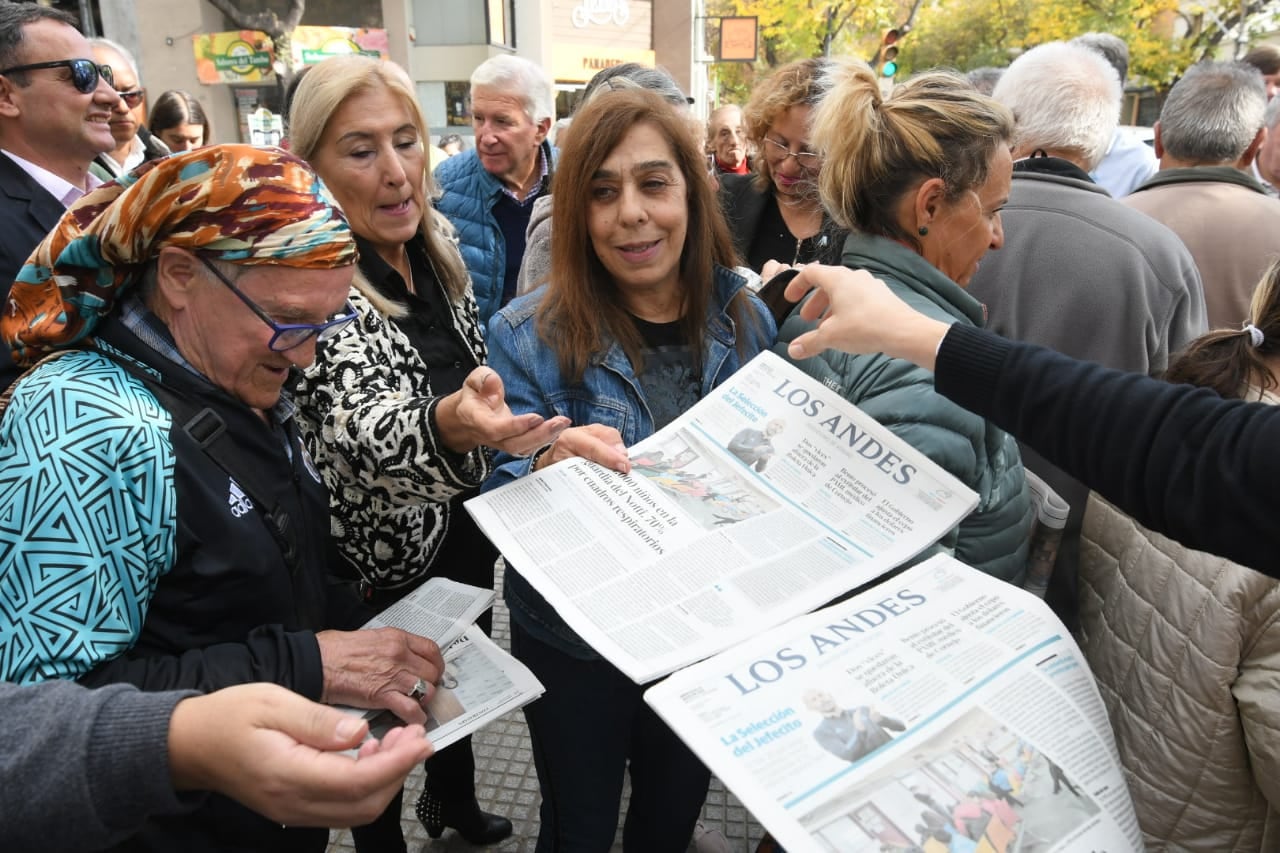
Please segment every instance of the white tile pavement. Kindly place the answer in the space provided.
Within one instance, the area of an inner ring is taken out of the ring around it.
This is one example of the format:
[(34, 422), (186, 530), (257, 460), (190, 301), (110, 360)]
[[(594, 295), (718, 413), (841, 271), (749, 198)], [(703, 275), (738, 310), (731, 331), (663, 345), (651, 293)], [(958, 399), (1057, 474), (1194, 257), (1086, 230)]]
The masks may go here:
[[(539, 795), (528, 732), (522, 713), (518, 711), (501, 718), (472, 737), (477, 767), (477, 792), (482, 807), (512, 819), (515, 831), (509, 839), (488, 849), (510, 853), (533, 853), (537, 837)], [(691, 844), (688, 850), (702, 853), (752, 853), (764, 831), (733, 794), (729, 793), (714, 776), (702, 814), (702, 826), (713, 835), (698, 846)], [(446, 829), (441, 839), (432, 840), (416, 819), (413, 809), (423, 785), (423, 773), (420, 767), (407, 779), (402, 820), (409, 853), (443, 853), (447, 851), (471, 851), (475, 849), (452, 830)], [(494, 609), (493, 640), (509, 651), (509, 617), (501, 595), (503, 564), (500, 560), (497, 569), (498, 599)], [(349, 831), (333, 831), (327, 853), (352, 853), (354, 847)], [(726, 845), (711, 844), (715, 831), (724, 837)], [(613, 851), (621, 850), (621, 820)], [(627, 794), (625, 789), (622, 810), (626, 810)]]

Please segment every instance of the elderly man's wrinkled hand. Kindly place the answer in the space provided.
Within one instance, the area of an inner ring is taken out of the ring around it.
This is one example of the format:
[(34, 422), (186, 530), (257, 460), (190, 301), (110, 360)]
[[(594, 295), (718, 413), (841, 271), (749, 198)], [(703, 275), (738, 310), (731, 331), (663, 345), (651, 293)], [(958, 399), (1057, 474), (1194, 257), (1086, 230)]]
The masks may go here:
[(489, 367), (478, 367), (470, 373), (459, 391), (442, 401), (437, 409), (436, 418), (444, 443), (456, 452), (467, 452), (482, 444), (519, 456), (527, 456), (537, 449), (553, 442), (570, 423), (568, 418), (561, 416), (545, 419), (537, 413), (514, 415), (506, 403), (504, 385), (496, 372)]
[(445, 665), (440, 649), (434, 641), (394, 628), (377, 628), (350, 632), (326, 631), (317, 634), (324, 673), (323, 701), (363, 708), (381, 708), (389, 710), (407, 723), (425, 723), (427, 718), (422, 707), (434, 693), (435, 686), (443, 676)]

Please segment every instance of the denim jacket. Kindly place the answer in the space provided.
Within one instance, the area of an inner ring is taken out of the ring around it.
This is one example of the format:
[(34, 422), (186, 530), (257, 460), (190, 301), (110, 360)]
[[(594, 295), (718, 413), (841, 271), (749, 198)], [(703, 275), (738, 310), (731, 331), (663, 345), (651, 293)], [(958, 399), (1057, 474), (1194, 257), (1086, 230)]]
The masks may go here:
[[(615, 343), (607, 351), (592, 358), (579, 385), (570, 385), (561, 373), (555, 355), (538, 336), (536, 310), (546, 287), (514, 300), (491, 318), (488, 327), (489, 364), (503, 379), (508, 404), (514, 413), (536, 412), (546, 417), (566, 415), (575, 427), (595, 423), (615, 427), (628, 447), (654, 433), (653, 419), (638, 380), (622, 347)], [(777, 333), (769, 310), (754, 295), (749, 302), (756, 318), (752, 328), (740, 331), (748, 336), (743, 358), (738, 355), (736, 330), (726, 308), (747, 281), (732, 270), (716, 268), (715, 293), (704, 344), (701, 396), (705, 396), (751, 357), (770, 346)], [(510, 566), (506, 567), (505, 596), (515, 620), (538, 639), (576, 658), (593, 659), (599, 656), (566, 625), (545, 600)], [(487, 491), (525, 475), (531, 470), (531, 459), (498, 453), (493, 472), (482, 488)]]

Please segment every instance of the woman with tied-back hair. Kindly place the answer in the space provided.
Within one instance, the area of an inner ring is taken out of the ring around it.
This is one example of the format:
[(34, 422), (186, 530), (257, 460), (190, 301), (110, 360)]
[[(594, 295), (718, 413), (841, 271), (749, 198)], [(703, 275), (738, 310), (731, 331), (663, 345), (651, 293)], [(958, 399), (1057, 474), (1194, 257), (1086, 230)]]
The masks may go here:
[[(984, 324), (984, 307), (964, 290), (983, 255), (1004, 243), (999, 213), (1010, 192), (1012, 116), (1003, 105), (977, 92), (960, 74), (928, 72), (897, 86), (887, 99), (881, 96), (875, 76), (865, 65), (849, 60), (828, 69), (830, 89), (814, 112), (811, 139), (825, 159), (818, 181), (823, 204), (835, 221), (851, 232), (843, 246), (842, 265), (871, 272), (912, 307), (934, 318), (976, 326)], [(797, 363), (942, 466), (979, 494), (978, 508), (935, 546), (986, 572), (1018, 584), (1023, 578), (1032, 513), (1016, 440), (993, 424), (959, 407), (936, 392), (932, 374), (906, 361), (882, 354), (858, 355), (829, 351)], [(796, 310), (782, 323), (777, 351), (785, 355), (788, 342), (814, 327)]]
[[(382, 610), (435, 575), (492, 589), (497, 553), (461, 506), (490, 472), (489, 446), (525, 454), (550, 441), (567, 422), (531, 414), (515, 417), (504, 403), (502, 379), (487, 366), (476, 304), (449, 224), (431, 207), (425, 146), (430, 139), (409, 78), (398, 66), (362, 56), (342, 56), (311, 66), (294, 93), (289, 124), (292, 152), (307, 160), (337, 199), (355, 235), (363, 284), (350, 297), (360, 317), (324, 345), (301, 381), (296, 395), (308, 444), (329, 489), (332, 530), (351, 573), (369, 603)], [(513, 832), (510, 820), (482, 811), (476, 797), (474, 759), (468, 737), (438, 752), (426, 763), (426, 782), (415, 812), (433, 838), (451, 826), (474, 844), (495, 843)], [(353, 833), (359, 851), (404, 849), (398, 798), (382, 821)]]
[(168, 90), (160, 95), (151, 106), (149, 118), (149, 131), (163, 142), (175, 153), (205, 146), (213, 143), (211, 126), (203, 106), (193, 95), (181, 90)]
[[(686, 115), (653, 91), (635, 89), (602, 92), (575, 117), (552, 187), (557, 205), (548, 284), (510, 303), (489, 321), (490, 364), (502, 375), (513, 411), (568, 417), (574, 425), (529, 458), (500, 452), (487, 490), (555, 462), (579, 456), (624, 473), (630, 470), (626, 448), (668, 424), (772, 341), (775, 327), (764, 306), (744, 289), (746, 280), (731, 271), (734, 250), (706, 173), (705, 159)], [(586, 644), (514, 567), (508, 564), (504, 590), (511, 612), (512, 650), (547, 688), (543, 697), (525, 708), (542, 798), (538, 851), (608, 851), (615, 837), (624, 775), (630, 769), (631, 791), (623, 838), (626, 851), (686, 850), (709, 784), (709, 771), (643, 701), (643, 689)]]
[[(1095, 493), (1090, 497), (1083, 524), (1080, 551), (1081, 644), (1107, 706), (1138, 819), (1149, 850), (1269, 852), (1280, 848), (1280, 713), (1273, 688), (1280, 676), (1280, 583), (1221, 557), (1186, 547), (1143, 526)], [(1173, 361), (1165, 377), (1168, 381), (1209, 387), (1225, 398), (1280, 404), (1280, 262), (1270, 267), (1253, 294), (1248, 320), (1240, 330), (1215, 330), (1200, 337)]]

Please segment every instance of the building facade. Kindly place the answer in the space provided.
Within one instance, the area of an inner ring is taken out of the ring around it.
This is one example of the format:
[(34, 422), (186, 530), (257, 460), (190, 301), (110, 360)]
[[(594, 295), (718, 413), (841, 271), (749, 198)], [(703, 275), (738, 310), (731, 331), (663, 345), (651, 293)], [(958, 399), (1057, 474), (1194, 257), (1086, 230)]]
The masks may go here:
[[(705, 114), (706, 66), (699, 59), (702, 0), (373, 0), (350, 0), (336, 4), (311, 0), (302, 23), (385, 29), (382, 53), (406, 68), (416, 82), (418, 97), (434, 134), (470, 132), (468, 80), (473, 69), (490, 56), (512, 52), (542, 65), (557, 82), (557, 111), (566, 115), (585, 83), (601, 68), (631, 61), (663, 67), (695, 101), (695, 111)], [(183, 89), (197, 96), (211, 116), (216, 142), (272, 140), (254, 131), (282, 111), (283, 88), (276, 72), (280, 62), (243, 63), (243, 78), (228, 72), (224, 57), (217, 57), (223, 78), (211, 83), (209, 44), (226, 44), (235, 28), (206, 0), (99, 0), (101, 33), (135, 51), (142, 79), (152, 97), (167, 89)], [(242, 0), (242, 9), (284, 9), (280, 0)], [(250, 51), (269, 50), (271, 44), (246, 36)]]

